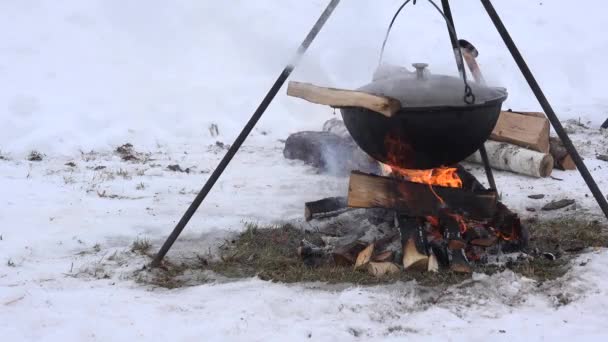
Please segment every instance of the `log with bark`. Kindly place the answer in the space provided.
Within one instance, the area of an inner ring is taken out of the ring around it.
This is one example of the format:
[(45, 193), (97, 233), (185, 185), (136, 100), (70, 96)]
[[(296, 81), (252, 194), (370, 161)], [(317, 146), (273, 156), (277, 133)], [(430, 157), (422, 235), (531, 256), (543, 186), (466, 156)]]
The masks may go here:
[[(487, 141), (485, 145), (491, 167), (500, 170), (509, 171), (538, 178), (550, 176), (553, 169), (554, 160), (550, 154), (538, 152), (514, 145), (510, 144), (493, 141)], [(478, 151), (476, 153), (468, 157), (466, 161), (482, 164), (482, 160)]]
[(497, 196), (496, 192), (491, 190), (467, 191), (460, 189), (443, 187), (417, 183), (353, 171), (350, 178), (348, 196), (348, 206), (358, 208), (384, 208), (396, 210), (403, 214), (414, 217), (438, 216), (440, 209), (446, 206), (450, 208), (466, 208), (468, 217), (476, 219), (484, 219), (491, 218), (496, 211)]
[(501, 112), (497, 123), (490, 137), (491, 140), (506, 142), (537, 151), (545, 153), (549, 153), (549, 141), (550, 123), (543, 113), (531, 113), (533, 112), (521, 113), (505, 111)]
[(561, 170), (575, 170), (576, 166), (573, 161), (571, 157), (561, 141), (558, 137), (550, 137), (550, 153), (554, 160), (554, 167)]

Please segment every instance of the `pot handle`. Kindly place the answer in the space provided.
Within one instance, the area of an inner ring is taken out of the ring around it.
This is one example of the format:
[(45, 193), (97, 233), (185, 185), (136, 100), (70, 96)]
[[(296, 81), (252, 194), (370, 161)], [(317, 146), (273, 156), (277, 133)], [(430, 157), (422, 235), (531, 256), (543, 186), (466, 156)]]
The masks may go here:
[[(474, 104), (476, 99), (471, 87), (468, 83), (466, 72), (466, 68), (464, 68), (464, 60), (461, 49), (455, 49), (457, 67), (459, 71), (465, 87), (464, 90), (464, 95), (463, 99), (466, 104)], [(405, 6), (412, 1), (410, 0), (406, 0), (399, 8), (394, 15), (390, 23), (383, 41), (380, 53), (379, 62), (379, 67), (382, 63), (385, 47), (392, 28), (396, 19)], [(450, 32), (458, 40), (455, 29), (451, 22), (447, 18), (440, 8), (437, 6), (433, 0), (427, 0), (432, 4), (435, 9), (439, 12), (445, 21)], [(416, 4), (416, 0), (413, 0), (413, 4), (414, 6)]]

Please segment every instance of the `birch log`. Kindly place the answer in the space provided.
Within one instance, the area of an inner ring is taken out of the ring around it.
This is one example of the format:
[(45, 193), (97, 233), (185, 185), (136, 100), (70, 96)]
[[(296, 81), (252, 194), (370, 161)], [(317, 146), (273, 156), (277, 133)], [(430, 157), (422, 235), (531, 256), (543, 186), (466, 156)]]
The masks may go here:
[[(514, 145), (493, 141), (487, 141), (485, 145), (491, 167), (499, 170), (503, 170), (539, 178), (550, 176), (553, 169), (554, 162), (551, 155), (527, 149)], [(478, 151), (476, 153), (468, 157), (467, 161), (481, 164), (482, 160)]]

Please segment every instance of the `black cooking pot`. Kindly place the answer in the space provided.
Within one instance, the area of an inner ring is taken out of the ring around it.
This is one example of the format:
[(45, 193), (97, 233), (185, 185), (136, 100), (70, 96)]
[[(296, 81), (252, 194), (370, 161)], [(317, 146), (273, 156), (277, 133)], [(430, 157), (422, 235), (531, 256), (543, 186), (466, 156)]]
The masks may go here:
[(465, 84), (461, 78), (441, 75), (431, 75), (425, 68), (426, 64), (414, 64), (417, 70), (411, 73), (401, 71), (392, 76), (380, 78), (358, 90), (369, 93), (394, 98), (401, 102), (402, 109), (390, 118), (371, 110), (357, 107), (348, 107), (340, 109), (345, 125), (356, 142), (363, 150), (378, 161), (391, 165), (409, 169), (427, 169), (451, 165), (461, 161), (476, 151), (489, 137), (498, 119), (503, 101), (508, 97), (505, 88), (488, 87), (477, 84), (470, 84), (469, 96), (465, 99)]

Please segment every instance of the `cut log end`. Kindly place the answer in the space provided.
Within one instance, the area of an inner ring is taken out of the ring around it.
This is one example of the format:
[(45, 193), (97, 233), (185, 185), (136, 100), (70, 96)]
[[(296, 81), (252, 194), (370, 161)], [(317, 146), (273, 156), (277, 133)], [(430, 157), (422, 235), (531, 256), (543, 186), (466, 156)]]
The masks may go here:
[(428, 270), (429, 256), (421, 253), (418, 250), (413, 239), (409, 238), (403, 248), (403, 263), (404, 269), (409, 270), (417, 270), (424, 271)]
[(358, 254), (355, 264), (355, 269), (357, 269), (368, 264), (371, 260), (374, 250), (374, 243), (371, 243), (363, 250)]
[(553, 170), (554, 164), (554, 160), (552, 156), (548, 154), (543, 157), (541, 161), (540, 160), (539, 173), (540, 177), (544, 178), (550, 176)]
[(400, 270), (398, 266), (390, 262), (371, 262), (367, 265), (367, 269), (369, 273), (377, 277), (381, 277), (387, 275), (398, 273)]

